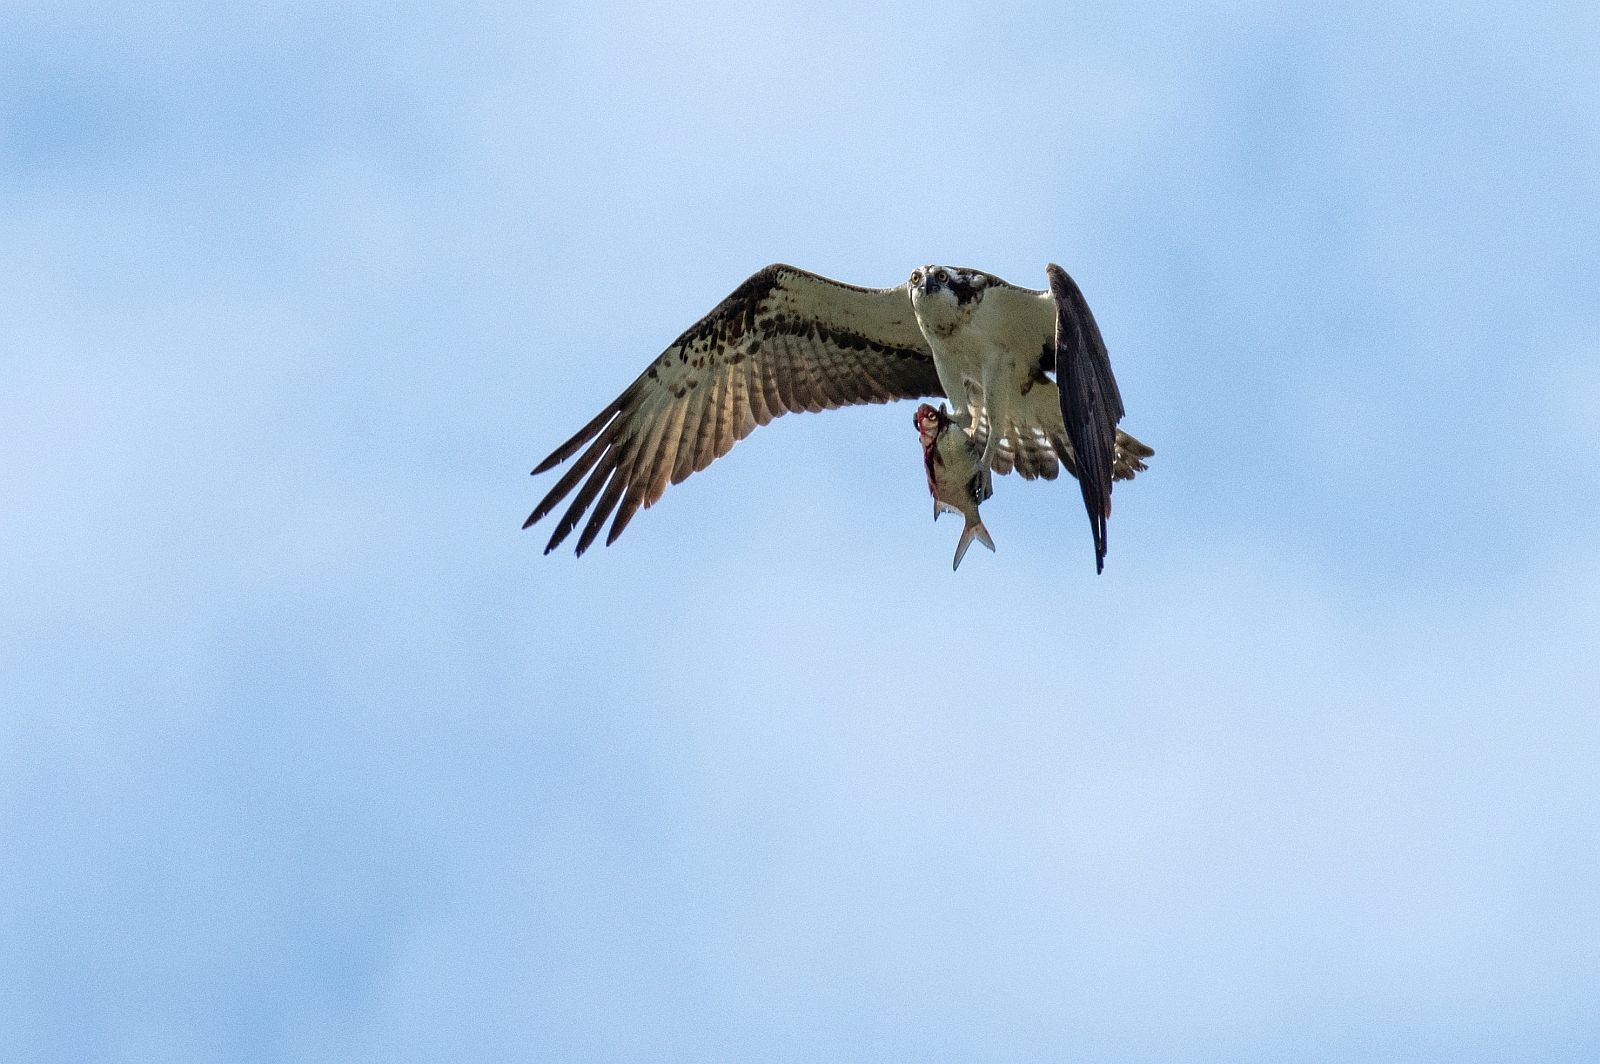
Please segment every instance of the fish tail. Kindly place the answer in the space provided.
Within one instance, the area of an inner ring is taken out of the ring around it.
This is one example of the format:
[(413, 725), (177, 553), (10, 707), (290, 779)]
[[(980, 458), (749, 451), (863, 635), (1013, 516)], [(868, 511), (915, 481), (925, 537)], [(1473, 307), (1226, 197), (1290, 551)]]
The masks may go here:
[(957, 570), (966, 552), (975, 538), (991, 551), (995, 550), (994, 544), (987, 530), (980, 519), (971, 519), (966, 525), (959, 541), (952, 566), (953, 570)]

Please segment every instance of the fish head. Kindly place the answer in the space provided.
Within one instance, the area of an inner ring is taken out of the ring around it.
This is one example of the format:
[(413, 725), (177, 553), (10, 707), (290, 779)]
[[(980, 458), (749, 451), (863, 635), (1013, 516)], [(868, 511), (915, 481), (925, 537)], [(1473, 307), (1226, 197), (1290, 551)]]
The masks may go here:
[(952, 422), (948, 415), (941, 409), (937, 409), (929, 404), (923, 403), (917, 409), (914, 417), (924, 448), (930, 448), (935, 444), (939, 436)]

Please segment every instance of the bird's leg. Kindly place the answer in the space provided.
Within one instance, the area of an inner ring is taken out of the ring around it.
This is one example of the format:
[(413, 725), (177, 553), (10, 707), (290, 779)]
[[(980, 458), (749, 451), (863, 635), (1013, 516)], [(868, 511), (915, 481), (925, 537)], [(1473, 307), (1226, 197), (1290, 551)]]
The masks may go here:
[(986, 360), (982, 370), (983, 399), (989, 430), (979, 468), (987, 472), (991, 469), (1001, 441), (1006, 433), (1009, 420), (1010, 396), (1010, 375), (1007, 371), (1010, 360), (997, 353)]
[(972, 423), (972, 415), (968, 407), (965, 383), (959, 372), (947, 371), (939, 358), (934, 357), (935, 368), (941, 385), (950, 404), (949, 417), (964, 430), (969, 429)]

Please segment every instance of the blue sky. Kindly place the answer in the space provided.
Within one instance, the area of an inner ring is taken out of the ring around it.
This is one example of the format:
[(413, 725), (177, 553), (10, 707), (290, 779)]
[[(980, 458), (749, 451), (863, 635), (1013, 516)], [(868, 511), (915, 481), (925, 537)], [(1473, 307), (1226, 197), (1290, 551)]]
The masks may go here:
[[(0, 840), (0, 1061), (1591, 1061), (1600, 1050), (1600, 259), (1600, 18), (1592, 4), (797, 5), (17, 5), (0, 12)], [(780, 419), (636, 519), (620, 542), (577, 561), (517, 527), (544, 489), (526, 473), (747, 274), (776, 260), (864, 285), (896, 284), (922, 262), (973, 265), (1038, 288), (1050, 260), (1079, 280), (1107, 337), (1134, 433), (1157, 448), (1149, 473), (1118, 489), (1103, 577), (1072, 485), (1001, 481), (984, 515), (999, 547), (948, 569), (957, 527), (931, 521), (909, 404)]]

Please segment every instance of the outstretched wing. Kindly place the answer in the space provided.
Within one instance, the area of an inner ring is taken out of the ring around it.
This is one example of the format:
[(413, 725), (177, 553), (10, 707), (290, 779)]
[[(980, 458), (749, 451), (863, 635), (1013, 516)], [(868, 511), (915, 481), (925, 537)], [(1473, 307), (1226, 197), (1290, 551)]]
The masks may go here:
[(1047, 273), (1056, 306), (1056, 366), (1062, 418), (1074, 452), (1074, 466), (1094, 535), (1097, 572), (1102, 571), (1106, 549), (1106, 521), (1110, 512), (1118, 436), (1116, 425), (1125, 413), (1102, 336), (1080, 289), (1065, 271), (1055, 264), (1048, 264)]
[(613, 509), (616, 514), (605, 542), (614, 542), (640, 507), (653, 506), (670, 483), (676, 484), (728, 452), (736, 441), (783, 413), (942, 395), (930, 349), (918, 326), (906, 285), (883, 290), (849, 286), (780, 263), (754, 274), (668, 348), (616, 400), (532, 471), (537, 476), (587, 448), (526, 519), (524, 529), (548, 515), (582, 481), (582, 486), (557, 525), (544, 552), (557, 548), (594, 503), (575, 550), (579, 556), (590, 546)]

